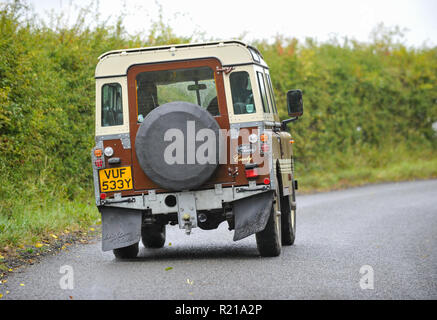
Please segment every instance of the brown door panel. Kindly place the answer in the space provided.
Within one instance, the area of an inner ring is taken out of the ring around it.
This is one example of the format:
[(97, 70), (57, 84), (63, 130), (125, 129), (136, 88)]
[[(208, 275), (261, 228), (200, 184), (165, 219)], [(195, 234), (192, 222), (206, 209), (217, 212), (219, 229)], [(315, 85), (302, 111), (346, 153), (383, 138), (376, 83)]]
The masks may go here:
[[(161, 190), (159, 186), (146, 176), (141, 168), (138, 160), (136, 156), (135, 145), (136, 135), (140, 125), (137, 122), (138, 112), (137, 108), (136, 77), (140, 72), (190, 68), (207, 66), (214, 70), (217, 93), (217, 97), (220, 115), (214, 117), (218, 123), (221, 129), (229, 129), (229, 124), (222, 72), (215, 71), (222, 68), (221, 63), (216, 59), (212, 58), (195, 60), (154, 64), (146, 65), (139, 65), (131, 67), (128, 72), (128, 87), (129, 109), (130, 132), (132, 152), (132, 168), (135, 191), (152, 189)], [(234, 183), (232, 177), (228, 175), (227, 167), (221, 165), (214, 175), (206, 185), (210, 183)]]

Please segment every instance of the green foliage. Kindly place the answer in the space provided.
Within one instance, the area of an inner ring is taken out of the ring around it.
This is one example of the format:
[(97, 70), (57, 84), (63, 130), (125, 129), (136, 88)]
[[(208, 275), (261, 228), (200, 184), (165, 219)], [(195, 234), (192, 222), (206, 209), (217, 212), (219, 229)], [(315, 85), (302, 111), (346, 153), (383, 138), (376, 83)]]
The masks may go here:
[[(0, 198), (0, 227), (3, 234), (0, 238), (0, 249), (3, 243), (16, 243), (28, 237), (25, 233), (37, 234), (63, 227), (67, 223), (88, 221), (98, 211), (92, 206), (85, 210), (77, 203), (88, 201), (92, 196), (92, 173), (90, 153), (94, 143), (94, 131), (95, 87), (94, 72), (99, 55), (112, 49), (185, 42), (192, 40), (176, 36), (170, 28), (160, 20), (154, 23), (149, 35), (145, 35), (144, 41), (140, 35), (126, 36), (120, 17), (114, 25), (108, 25), (104, 22), (92, 27), (85, 22), (95, 20), (88, 8), (81, 10), (74, 26), (68, 26), (63, 16), (53, 17), (50, 27), (33, 15), (31, 10), (21, 1), (0, 3)], [(71, 218), (61, 211), (68, 207)], [(87, 217), (80, 217), (85, 212)]]
[[(432, 151), (436, 156), (437, 138), (436, 134), (432, 129), (432, 123), (437, 121), (437, 48), (424, 48), (418, 49), (408, 48), (402, 44), (402, 33), (397, 29), (387, 29), (380, 25), (374, 30), (372, 43), (362, 43), (345, 40), (341, 45), (336, 38), (326, 43), (318, 44), (309, 39), (304, 43), (300, 43), (295, 39), (286, 39), (278, 37), (272, 45), (263, 40), (255, 44), (260, 49), (269, 65), (282, 118), (286, 118), (286, 93), (288, 89), (301, 88), (304, 95), (304, 114), (300, 120), (289, 125), (296, 140), (295, 153), (299, 170), (301, 175), (317, 171), (322, 173), (350, 169), (363, 164), (373, 168), (384, 167), (392, 161), (400, 161), (405, 154), (418, 159), (425, 153)], [(402, 147), (410, 152), (402, 154), (394, 151)]]

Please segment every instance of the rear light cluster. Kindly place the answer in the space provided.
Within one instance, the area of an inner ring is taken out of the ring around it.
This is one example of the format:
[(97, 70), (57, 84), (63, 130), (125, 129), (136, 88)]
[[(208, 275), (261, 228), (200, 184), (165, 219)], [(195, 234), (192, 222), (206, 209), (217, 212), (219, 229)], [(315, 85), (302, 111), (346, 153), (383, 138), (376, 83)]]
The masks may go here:
[[(251, 134), (249, 137), (249, 141), (252, 145), (253, 144), (259, 141), (260, 147), (260, 155), (263, 156), (265, 152), (266, 153), (270, 151), (269, 140), (269, 138), (267, 134), (263, 133), (259, 135), (259, 136), (255, 134)], [(256, 178), (259, 176), (258, 169), (258, 164), (254, 163), (249, 163), (245, 164), (245, 174), (246, 178), (251, 179)], [(266, 185), (270, 185), (270, 178), (267, 177), (263, 179), (263, 183)]]
[(263, 134), (260, 135), (260, 143), (261, 143), (260, 147), (261, 155), (268, 152), (270, 149), (268, 143), (268, 135), (263, 133)]
[(94, 155), (96, 159), (94, 160), (94, 164), (96, 168), (103, 168), (103, 161), (102, 157), (103, 155), (103, 151), (100, 149), (95, 149), (94, 151)]

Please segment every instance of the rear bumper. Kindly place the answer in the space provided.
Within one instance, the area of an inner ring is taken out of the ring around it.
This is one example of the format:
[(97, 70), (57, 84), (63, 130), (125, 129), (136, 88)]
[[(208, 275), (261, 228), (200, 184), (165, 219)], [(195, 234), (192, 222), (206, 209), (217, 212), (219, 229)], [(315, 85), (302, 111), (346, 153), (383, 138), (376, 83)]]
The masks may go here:
[[(221, 188), (193, 191), (190, 193), (194, 194), (196, 211), (203, 210), (223, 209), (223, 204), (228, 203), (255, 195), (272, 189), (272, 185), (248, 185), (250, 186), (245, 186)], [(178, 202), (173, 206), (168, 206), (165, 202), (166, 197), (171, 196), (175, 196), (177, 200), (184, 192), (164, 193), (155, 194), (149, 192), (149, 194), (125, 197), (116, 197), (112, 199), (101, 200), (98, 206), (130, 209), (139, 210), (150, 210), (152, 214), (157, 214), (178, 213)]]

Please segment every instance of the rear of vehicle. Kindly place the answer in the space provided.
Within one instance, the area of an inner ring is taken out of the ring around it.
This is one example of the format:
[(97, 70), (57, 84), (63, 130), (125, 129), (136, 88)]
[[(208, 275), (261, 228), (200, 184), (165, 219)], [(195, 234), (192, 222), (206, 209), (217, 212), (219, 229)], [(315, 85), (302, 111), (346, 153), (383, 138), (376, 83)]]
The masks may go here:
[(119, 259), (137, 256), (140, 238), (145, 247), (159, 248), (165, 244), (166, 225), (176, 225), (189, 235), (194, 227), (208, 230), (217, 228), (219, 224), (226, 221), (234, 234), (235, 241), (255, 234), (261, 255), (270, 256), (280, 254), (281, 243), (290, 244), (294, 243), (295, 216), (285, 221), (281, 212), (295, 209), (293, 169), (290, 134), (282, 130), (275, 103), (268, 67), (257, 50), (240, 42), (224, 42), (135, 49), (109, 52), (100, 57), (96, 70), (96, 145), (92, 151), (96, 203), (102, 215), (102, 250), (112, 250)]

